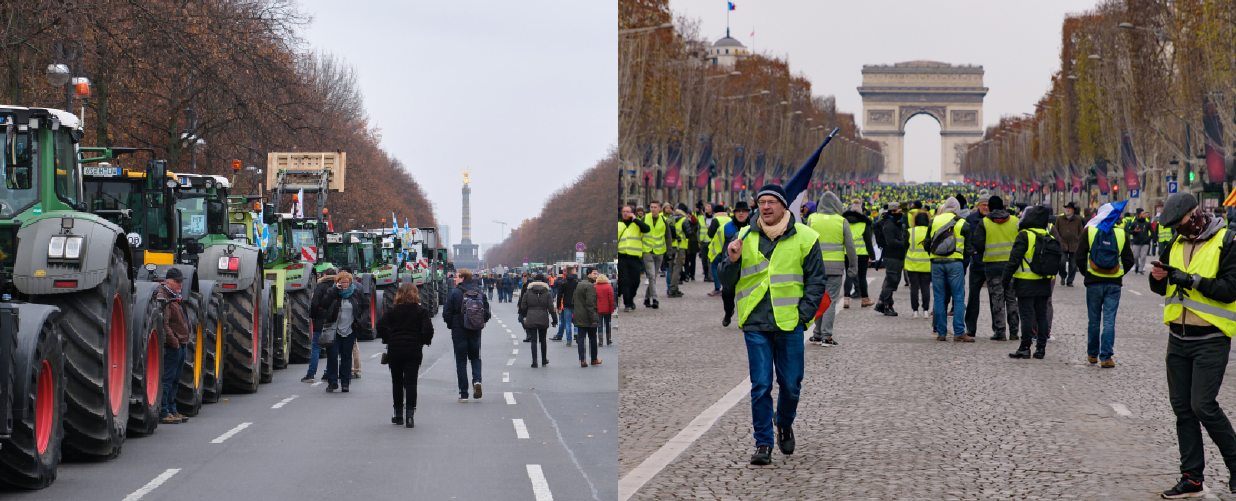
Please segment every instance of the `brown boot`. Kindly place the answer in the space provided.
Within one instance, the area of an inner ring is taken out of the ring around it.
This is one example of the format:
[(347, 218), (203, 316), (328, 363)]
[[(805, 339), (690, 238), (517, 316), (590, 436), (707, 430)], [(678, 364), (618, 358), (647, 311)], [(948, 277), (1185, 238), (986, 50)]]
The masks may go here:
[(874, 305), (875, 303), (870, 300), (869, 299), (864, 297), (862, 300), (861, 306), (865, 308)]
[(603, 361), (599, 359), (595, 359), (591, 361), (591, 365), (600, 365), (602, 362)]
[(845, 297), (843, 303), (843, 308), (846, 309), (850, 308), (850, 299), (849, 297)]

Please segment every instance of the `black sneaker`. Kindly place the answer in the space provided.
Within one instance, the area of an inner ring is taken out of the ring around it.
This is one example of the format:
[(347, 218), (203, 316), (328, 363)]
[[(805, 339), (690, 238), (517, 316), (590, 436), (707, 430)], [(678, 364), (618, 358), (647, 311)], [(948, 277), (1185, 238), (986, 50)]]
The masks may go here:
[(722, 326), (724, 327), (728, 327), (729, 326), (731, 322), (731, 318), (729, 317), (724, 317), (722, 322)]
[(794, 452), (796, 442), (793, 433), (792, 427), (784, 427), (786, 428), (776, 427), (777, 441), (780, 449), (783, 454), (790, 455)]
[(896, 317), (899, 314), (891, 307), (886, 307), (882, 312), (884, 316)]
[(1161, 497), (1165, 499), (1174, 499), (1203, 497), (1209, 492), (1204, 484), (1203, 479), (1193, 479), (1187, 474), (1182, 474), (1180, 481), (1171, 489), (1162, 492)]
[(759, 446), (751, 459), (750, 464), (755, 465), (767, 465), (771, 464), (771, 447), (767, 446)]
[(330, 382), (327, 387), (326, 390), (328, 392), (333, 392), (339, 388), (338, 384), (334, 382)]
[(314, 383), (316, 379), (312, 376), (308, 376), (308, 375), (303, 378), (300, 381), (304, 383)]
[(1005, 341), (1006, 337), (1000, 334), (996, 334), (989, 338), (989, 339), (993, 341)]
[(821, 346), (826, 347), (834, 347), (839, 346), (838, 343), (831, 338), (827, 338), (821, 342)]
[(1043, 347), (1038, 347), (1035, 351), (1033, 355), (1034, 360), (1035, 359), (1043, 359), (1045, 356), (1045, 348)]
[(347, 393), (350, 391), (349, 386), (344, 386), (340, 389), (343, 393)]
[(659, 309), (659, 301), (655, 300), (654, 300), (651, 307), (654, 309)]
[(883, 303), (876, 303), (876, 304), (873, 309), (877, 312), (882, 313), (885, 311), (885, 307), (884, 307)]
[(1015, 352), (1008, 355), (1010, 358), (1017, 359), (1027, 359), (1031, 357), (1031, 353), (1029, 347), (1025, 348), (1020, 348)]

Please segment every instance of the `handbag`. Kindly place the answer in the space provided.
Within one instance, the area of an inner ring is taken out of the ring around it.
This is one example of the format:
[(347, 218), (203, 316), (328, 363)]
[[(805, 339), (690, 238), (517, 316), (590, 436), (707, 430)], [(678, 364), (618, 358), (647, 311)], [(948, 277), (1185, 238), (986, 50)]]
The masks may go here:
[(324, 328), (319, 337), (318, 344), (323, 348), (329, 348), (333, 343), (336, 337), (336, 330), (332, 324), (329, 328)]
[(388, 363), (388, 353), (385, 352), (381, 354), (380, 363), (380, 364), (385, 365), (389, 364)]

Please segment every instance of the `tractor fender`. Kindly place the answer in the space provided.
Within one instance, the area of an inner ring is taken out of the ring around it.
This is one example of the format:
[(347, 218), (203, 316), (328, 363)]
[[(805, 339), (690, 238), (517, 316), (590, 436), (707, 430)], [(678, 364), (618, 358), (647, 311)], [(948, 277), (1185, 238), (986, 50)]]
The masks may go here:
[[(15, 307), (18, 311), (18, 325), (16, 349), (14, 359), (13, 374), (18, 375), (32, 374), (35, 354), (42, 326), (46, 323), (54, 320), (59, 314), (59, 310), (56, 306), (28, 303), (6, 304), (5, 307)], [(15, 377), (11, 379), (13, 386), (11, 395), (27, 395), (30, 390), (27, 386), (30, 382), (30, 377)], [(22, 407), (14, 402), (13, 414), (13, 423), (24, 419)], [(57, 341), (63, 345), (63, 335), (53, 321), (52, 325)]]
[(172, 268), (176, 268), (180, 270), (185, 279), (186, 291), (199, 291), (200, 284), (197, 270), (193, 265), (177, 264), (170, 265), (153, 265), (153, 271), (149, 269), (150, 265), (139, 268), (137, 279), (140, 282), (144, 281), (157, 282), (163, 281), (168, 270)]
[[(125, 238), (120, 227), (104, 219), (95, 219), (84, 217), (74, 217), (74, 228), (62, 231), (60, 217), (46, 217), (27, 224), (18, 230), (17, 237), (23, 245), (19, 246), (14, 266), (13, 282), (18, 290), (27, 295), (60, 294), (87, 290), (97, 286), (106, 279), (113, 249), (117, 247), (116, 240)], [(85, 240), (80, 260), (70, 263), (49, 263), (48, 250), (50, 238), (61, 235), (83, 236)], [(55, 282), (77, 281), (73, 287), (55, 287)]]
[(202, 279), (213, 280), (217, 281), (224, 292), (247, 290), (261, 273), (260, 265), (261, 259), (260, 253), (257, 247), (241, 244), (237, 244), (231, 256), (239, 258), (239, 272), (228, 272), (220, 273), (218, 269), (219, 258), (227, 256), (227, 244), (209, 246), (199, 256), (199, 271)]

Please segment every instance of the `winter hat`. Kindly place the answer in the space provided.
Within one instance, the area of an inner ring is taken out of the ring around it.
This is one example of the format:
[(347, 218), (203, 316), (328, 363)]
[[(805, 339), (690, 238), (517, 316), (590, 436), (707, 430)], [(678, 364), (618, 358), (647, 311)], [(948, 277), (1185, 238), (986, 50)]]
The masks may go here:
[(988, 200), (989, 205), (989, 209), (994, 212), (995, 211), (1006, 210), (1004, 202), (1002, 198), (998, 196), (990, 196)]
[(887, 209), (888, 211), (899, 210), (901, 205), (897, 202), (892, 202), (888, 204)]
[(734, 205), (733, 211), (736, 212), (741, 210), (746, 211), (750, 211), (750, 208), (746, 201), (739, 201)]
[(992, 198), (989, 194), (981, 193), (978, 198), (977, 203), (983, 203), (985, 202), (990, 204), (990, 199)]
[(1159, 221), (1161, 225), (1172, 228), (1178, 225), (1185, 216), (1196, 208), (1198, 203), (1195, 197), (1189, 193), (1177, 193), (1169, 196), (1164, 205)]
[(689, 211), (688, 207), (685, 203), (681, 203), (681, 202), (676, 205), (676, 209), (684, 212), (688, 212)]
[(965, 207), (966, 205), (966, 201), (965, 197), (961, 194), (956, 194), (954, 197), (956, 201), (959, 205), (961, 207)]
[(783, 207), (788, 208), (788, 203), (785, 191), (782, 186), (773, 184), (768, 184), (759, 189), (755, 198), (757, 201), (762, 197), (768, 195), (774, 196), (782, 203)]
[(808, 202), (804, 202), (804, 207), (806, 207), (807, 208), (808, 214), (815, 213), (816, 211), (817, 205), (816, 203), (811, 201), (806, 201)]
[(165, 277), (166, 280), (183, 280), (184, 276), (180, 269), (174, 267), (167, 270)]
[(713, 204), (713, 210), (714, 214), (722, 212), (725, 212), (725, 207), (721, 204)]

